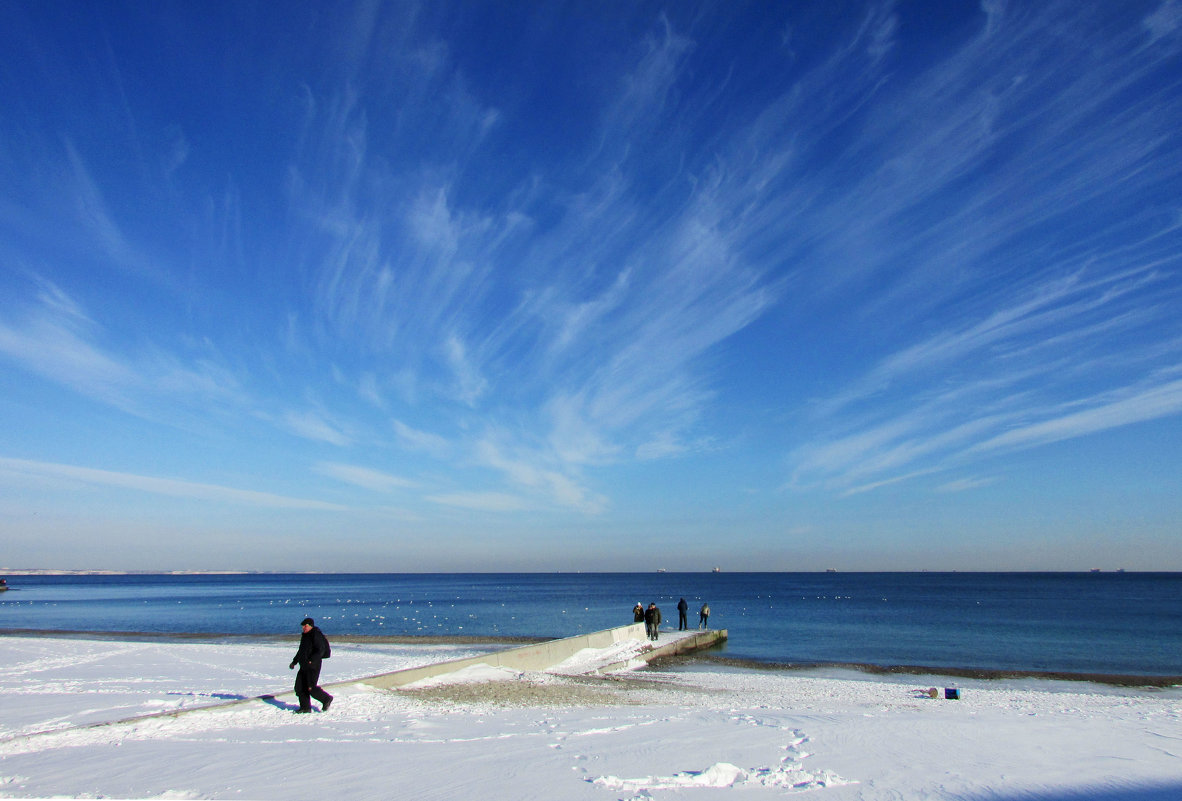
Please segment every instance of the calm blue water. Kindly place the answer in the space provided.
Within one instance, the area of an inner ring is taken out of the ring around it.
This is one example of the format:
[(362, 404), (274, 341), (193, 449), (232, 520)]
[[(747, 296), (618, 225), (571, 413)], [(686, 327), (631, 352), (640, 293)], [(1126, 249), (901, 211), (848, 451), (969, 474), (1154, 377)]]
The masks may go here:
[(313, 616), (328, 635), (448, 635), (560, 637), (630, 623), (634, 603), (656, 601), (668, 627), (676, 628), (676, 601), (683, 596), (689, 601), (691, 626), (704, 599), (712, 605), (711, 627), (730, 630), (724, 656), (766, 662), (837, 663), (1182, 676), (1182, 574), (801, 573), (659, 574), (379, 574), (183, 576), (14, 576), (8, 582), (14, 589), (0, 595), (0, 629), (123, 631), (166, 633), (294, 634), (302, 617)]

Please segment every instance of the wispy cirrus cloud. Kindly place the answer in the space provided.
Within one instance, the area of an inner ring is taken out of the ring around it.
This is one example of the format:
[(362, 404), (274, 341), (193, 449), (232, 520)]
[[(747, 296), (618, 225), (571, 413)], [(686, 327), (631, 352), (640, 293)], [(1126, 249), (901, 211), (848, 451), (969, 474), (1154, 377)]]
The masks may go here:
[(998, 482), (998, 477), (972, 477), (968, 478), (956, 479), (943, 484), (935, 488), (936, 491), (942, 493), (957, 493), (970, 491), (991, 486)]
[[(681, 436), (711, 397), (711, 378), (701, 359), (710, 349), (750, 324), (775, 303), (777, 288), (739, 254), (748, 226), (737, 210), (756, 201), (759, 188), (735, 176), (740, 165), (699, 164), (690, 184), (677, 177), (654, 187), (640, 177), (646, 152), (665, 145), (667, 124), (680, 114), (674, 95), (693, 44), (664, 21), (638, 51), (631, 69), (617, 76), (620, 92), (599, 114), (600, 126), (568, 171), (504, 174), (499, 199), (490, 205), (466, 201), (476, 182), (450, 148), (427, 148), (419, 170), (400, 176), (371, 148), (373, 120), (356, 89), (322, 98), (309, 88), (308, 146), (292, 166), (291, 205), (306, 229), (300, 251), (323, 320), (335, 335), (388, 361), (426, 398), (452, 405), (453, 419), (481, 421), (459, 427), (471, 439), (455, 453), (470, 452), (512, 482), (544, 488), (551, 500), (590, 510), (601, 506), (573, 476), (579, 465), (612, 461), (643, 449), (647, 458), (683, 453), (701, 438)], [(453, 126), (446, 138), (469, 136), (460, 152), (477, 153), (491, 130), (488, 124), (466, 128), (463, 120), (503, 118), (462, 90), (463, 73), (444, 50), (427, 63), (399, 59), (400, 67), (446, 90), (440, 112)], [(517, 456), (490, 459), (485, 441), (490, 430)], [(376, 204), (383, 216), (364, 212)]]
[(426, 453), (437, 458), (443, 458), (453, 451), (453, 447), (450, 441), (444, 437), (425, 431), (413, 428), (401, 421), (393, 420), (392, 424), (399, 441), (403, 446), (411, 450)]
[[(1087, 435), (1101, 431), (1179, 414), (1182, 410), (1182, 379), (1169, 380), (1162, 383), (1161, 376), (1153, 376), (1146, 381), (1134, 386), (1124, 387), (1092, 397), (1075, 399), (1042, 420), (1009, 429), (973, 446), (972, 453), (1008, 450), (1031, 447)], [(1178, 363), (1171, 375), (1182, 375), (1182, 362)]]
[[(1177, 315), (1178, 210), (1163, 192), (1182, 175), (1175, 158), (1160, 162), (1167, 152), (1180, 155), (1177, 140), (1162, 127), (1163, 115), (1182, 108), (1169, 83), (1155, 83), (1180, 46), (1153, 36), (1155, 51), (1147, 51), (1146, 29), (1118, 28), (1096, 8), (1060, 30), (1065, 8), (1054, 4), (1036, 9), (992, 7), (981, 30), (915, 80), (882, 87), (892, 102), (875, 104), (848, 152), (870, 168), (846, 187), (838, 204), (820, 193), (802, 218), (818, 223), (817, 252), (840, 263), (834, 271), (812, 271), (806, 280), (820, 291), (841, 291), (850, 305), (849, 323), (866, 330), (866, 366), (812, 405), (808, 433), (789, 454), (790, 485), (860, 493), (963, 467), (1006, 451), (1019, 450), (1179, 413), (1175, 372), (1182, 360)], [(1135, 86), (1158, 86), (1127, 103)]]
[(1175, 0), (1161, 0), (1157, 8), (1148, 14), (1142, 22), (1149, 35), (1151, 44), (1160, 39), (1177, 34), (1182, 28), (1182, 6)]
[(117, 265), (126, 265), (132, 261), (131, 248), (124, 234), (114, 220), (100, 189), (73, 143), (66, 139), (65, 150), (72, 174), (74, 209), (82, 228), (89, 232), (110, 260)]
[(473, 457), (476, 463), (499, 472), (521, 493), (527, 493), (537, 499), (536, 503), (577, 510), (592, 514), (600, 512), (605, 508), (606, 499), (591, 491), (570, 472), (567, 466), (545, 453), (523, 449), (520, 445), (511, 445), (514, 451), (508, 452), (504, 444), (490, 437), (477, 443)]
[(21, 320), (0, 321), (0, 352), (23, 367), (45, 378), (121, 408), (127, 408), (131, 403), (128, 390), (140, 380), (138, 374), (126, 364), (106, 352), (93, 341), (93, 325), (81, 312), (77, 305), (56, 288), (42, 293), (43, 307), (29, 310)]
[(397, 490), (414, 488), (420, 486), (417, 482), (366, 467), (333, 462), (326, 462), (315, 465), (315, 470), (319, 473), (349, 484), (378, 492), (391, 492)]
[(0, 354), (43, 378), (137, 416), (159, 418), (159, 403), (166, 398), (189, 406), (210, 403), (235, 404), (241, 400), (241, 388), (234, 374), (212, 358), (178, 353), (137, 342), (134, 354), (117, 347), (108, 331), (92, 317), (80, 302), (50, 281), (34, 276), (36, 288), (33, 302), (20, 309), (11, 306), (8, 318), (0, 318)]
[[(745, 108), (744, 124), (717, 132), (709, 160), (691, 154), (679, 135), (709, 120), (721, 87), (695, 86), (701, 106), (689, 109), (678, 102), (697, 43), (663, 18), (618, 80), (620, 92), (599, 114), (599, 128), (575, 171), (504, 176), (500, 203), (480, 205), (466, 199), (473, 185), (465, 161), (431, 161), (402, 182), (370, 151), (372, 119), (355, 91), (316, 104), (321, 161), (292, 170), (303, 177), (297, 203), (325, 236), (319, 263), (310, 263), (326, 318), (365, 335), (363, 346), (391, 357), (428, 396), (459, 404), (455, 419), (478, 416), (465, 449), (513, 483), (540, 488), (575, 508), (597, 508), (575, 477), (579, 466), (685, 454), (711, 441), (693, 429), (717, 395), (703, 356), (783, 302), (803, 317), (842, 302), (847, 324), (891, 329), (881, 342), (914, 341), (885, 353), (877, 340), (868, 349), (879, 361), (815, 409), (827, 432), (798, 446), (790, 457), (793, 484), (867, 487), (900, 475), (924, 474), (1022, 420), (1051, 415), (1059, 402), (1078, 395), (1080, 363), (1103, 364), (1107, 338), (1133, 335), (1161, 322), (1161, 307), (1147, 302), (1171, 266), (1168, 227), (1144, 215), (1106, 214), (1171, 177), (1141, 170), (1165, 145), (1152, 94), (1103, 129), (1088, 124), (1163, 63), (1133, 57), (1127, 40), (1091, 36), (1082, 21), (1078, 38), (1045, 39), (1048, 26), (1064, 9), (988, 9), (979, 30), (915, 78), (898, 79), (890, 63), (901, 28), (890, 4), (872, 4), (841, 46), (762, 107)], [(463, 72), (445, 49), (428, 61), (402, 64), (447, 91), (442, 113), (474, 162), (491, 129), (461, 122), (494, 114), (463, 90)], [(967, 324), (924, 337), (916, 328), (928, 313), (960, 307)], [(1050, 83), (1041, 61), (1049, 51), (1075, 71), (1067, 83)], [(1089, 220), (1090, 234), (1065, 245), (1053, 242), (1075, 214)], [(683, 167), (653, 182), (646, 161), (680, 154)], [(376, 193), (386, 217), (361, 214)], [(1063, 375), (1058, 387), (1033, 385), (1050, 372)], [(487, 434), (496, 430), (497, 455), (488, 450)], [(1112, 372), (1113, 387), (1136, 380)]]
[[(23, 369), (143, 418), (166, 421), (181, 406), (199, 423), (272, 426), (305, 441), (299, 446), (350, 448), (340, 462), (308, 457), (318, 474), (384, 493), (431, 471), (434, 501), (469, 508), (602, 513), (612, 505), (596, 481), (618, 463), (694, 457), (748, 435), (752, 459), (782, 464), (790, 485), (853, 494), (922, 480), (962, 489), (948, 475), (1004, 474), (985, 462), (1001, 454), (1178, 413), (1174, 369), (1182, 360), (1178, 307), (1182, 158), (1173, 122), (1182, 112), (1172, 71), (1180, 51), (1176, 3), (1162, 3), (1139, 23), (1101, 4), (985, 5), (941, 31), (940, 43), (911, 50), (913, 17), (891, 2), (872, 2), (823, 24), (824, 45), (802, 39), (809, 20), (778, 8), (794, 52), (748, 53), (720, 47), (715, 22), (756, 37), (758, 25), (723, 8), (641, 10), (608, 36), (567, 31), (571, 47), (612, 45), (594, 69), (566, 63), (560, 95), (514, 61), (491, 74), (462, 47), (467, 31), (442, 15), (371, 4), (330, 16), (301, 62), (267, 66), (287, 83), (275, 140), (240, 147), (268, 157), (244, 164), (238, 147), (215, 154), (203, 132), (169, 124), (159, 137), (161, 174), (190, 207), (176, 227), (203, 244), (157, 267), (186, 289), (168, 310), (113, 327), (122, 287), (75, 296), (46, 283), (25, 311), (7, 298), (0, 311), (0, 353)], [(55, 172), (73, 237), (142, 279), (151, 235), (113, 170), (73, 135)], [(727, 402), (767, 413), (736, 436)], [(386, 474), (391, 445), (406, 459), (408, 479)], [(547, 38), (568, 19), (530, 19)], [(542, 101), (574, 101), (551, 116)], [(226, 339), (195, 346), (215, 328)]]
[(217, 352), (202, 348), (196, 353), (143, 342), (120, 343), (99, 323), (93, 320), (81, 303), (52, 283), (34, 276), (37, 288), (34, 301), (7, 320), (0, 316), (0, 355), (45, 378), (107, 405), (146, 420), (183, 427), (209, 425), (221, 415), (244, 415), (263, 420), (306, 439), (344, 446), (353, 442), (347, 426), (320, 410), (291, 410), (275, 415), (246, 388), (238, 372), (227, 365)]
[[(817, 406), (814, 422), (829, 433), (795, 450), (791, 485), (867, 489), (961, 466), (1001, 452), (1025, 449), (1182, 412), (1177, 375), (1182, 366), (1182, 338), (1140, 340), (1142, 330), (1169, 320), (1167, 310), (1134, 297), (1138, 292), (1153, 297), (1156, 282), (1143, 280), (1147, 272), (1133, 271), (1101, 281), (1057, 280), (964, 329), (943, 332), (884, 359), (850, 390)], [(1110, 388), (1096, 393), (1096, 385)]]
[(948, 329), (884, 357), (858, 383), (818, 408), (825, 414), (834, 414), (855, 403), (916, 379), (927, 380), (932, 374), (957, 375), (974, 365), (980, 381), (992, 383), (1034, 378), (1046, 381), (1047, 375), (1031, 375), (1042, 366), (1054, 365), (1064, 358), (1102, 349), (1111, 339), (1162, 320), (1167, 313), (1155, 296), (1155, 288), (1164, 285), (1165, 276), (1158, 271), (1159, 264), (1133, 266), (1114, 274), (1080, 268), (1067, 276), (1049, 275), (1043, 282), (1020, 289), (994, 292), (995, 307), (983, 309), (984, 318), (963, 327)]
[(112, 487), (171, 497), (269, 508), (344, 511), (347, 507), (311, 499), (295, 498), (257, 491), (194, 482), (69, 465), (0, 457), (0, 470), (26, 478), (73, 481), (99, 486)]
[(308, 410), (289, 411), (280, 416), (279, 420), (283, 427), (295, 434), (306, 439), (323, 442), (339, 446), (347, 446), (353, 442), (353, 438), (343, 430), (340, 424), (330, 419), (320, 412)]
[[(840, 298), (855, 314), (852, 322), (872, 325), (905, 309), (918, 318), (961, 302), (984, 283), (1009, 276), (1012, 282), (1049, 269), (1069, 270), (1088, 258), (1088, 246), (1105, 241), (1136, 240), (1161, 227), (1160, 210), (1131, 200), (1158, 196), (1179, 174), (1173, 166), (1146, 173), (1145, 164), (1156, 163), (1172, 138), (1162, 124), (1161, 105), (1177, 105), (1167, 82), (1136, 104), (1125, 105), (1132, 86), (1149, 81), (1171, 58), (1167, 50), (1143, 59), (1136, 29), (1115, 35), (1101, 13), (1082, 17), (1067, 31), (1048, 36), (1063, 18), (1067, 7), (1055, 4), (1037, 9), (994, 8), (987, 24), (920, 75), (907, 79), (853, 61), (844, 51), (803, 77), (794, 91), (769, 105), (750, 134), (773, 165), (773, 140), (789, 136), (779, 188), (762, 210), (779, 225), (768, 230), (773, 253), (796, 265), (804, 299)], [(817, 134), (844, 123), (847, 135), (827, 147)], [(796, 130), (789, 120), (811, 117), (812, 124)], [(1058, 239), (1072, 229), (1082, 232), (1073, 242)], [(851, 113), (860, 124), (848, 126)]]
[(426, 496), (426, 500), (439, 505), (475, 511), (495, 513), (502, 513), (523, 511), (531, 508), (531, 504), (519, 496), (507, 493), (470, 491), (466, 492), (444, 493)]

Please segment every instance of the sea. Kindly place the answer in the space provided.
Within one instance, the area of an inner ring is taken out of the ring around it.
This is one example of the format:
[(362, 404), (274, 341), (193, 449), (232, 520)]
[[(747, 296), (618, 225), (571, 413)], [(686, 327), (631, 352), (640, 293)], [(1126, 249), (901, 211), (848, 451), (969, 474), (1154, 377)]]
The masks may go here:
[(662, 611), (665, 629), (677, 629), (677, 601), (688, 601), (690, 627), (698, 626), (700, 606), (710, 604), (709, 627), (728, 630), (728, 640), (711, 655), (742, 664), (789, 667), (822, 666), (926, 667), (955, 670), (1168, 677), (1182, 676), (1182, 573), (655, 573), (385, 574), (197, 574), (9, 575), (9, 590), (0, 594), (0, 632), (132, 632), (148, 635), (221, 636), (297, 635), (302, 618), (312, 616), (329, 637), (448, 637), (473, 639), (558, 638), (632, 623), (632, 606), (654, 602)]

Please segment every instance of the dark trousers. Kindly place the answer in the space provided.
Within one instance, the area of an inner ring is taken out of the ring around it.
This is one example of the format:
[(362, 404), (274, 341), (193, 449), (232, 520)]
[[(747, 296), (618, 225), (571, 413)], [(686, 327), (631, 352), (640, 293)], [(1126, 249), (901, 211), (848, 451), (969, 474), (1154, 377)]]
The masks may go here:
[(300, 709), (310, 710), (310, 697), (315, 699), (323, 705), (334, 697), (318, 686), (319, 677), (321, 670), (321, 663), (317, 661), (306, 665), (301, 665), (297, 673), (294, 688), (299, 701)]
[(688, 630), (687, 615), (687, 611), (679, 611), (679, 630)]

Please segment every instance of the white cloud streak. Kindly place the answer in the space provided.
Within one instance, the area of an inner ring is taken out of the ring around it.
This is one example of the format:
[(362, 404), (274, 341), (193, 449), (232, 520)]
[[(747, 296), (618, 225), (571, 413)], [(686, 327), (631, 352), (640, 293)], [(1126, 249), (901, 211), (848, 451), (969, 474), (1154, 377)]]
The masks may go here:
[(936, 488), (936, 491), (942, 493), (955, 493), (966, 492), (991, 486), (997, 483), (998, 479), (995, 477), (984, 477), (980, 478), (965, 478), (952, 480)]
[(79, 482), (97, 486), (111, 487), (170, 497), (267, 508), (316, 510), (321, 511), (344, 511), (348, 508), (315, 500), (288, 497), (269, 493), (180, 480), (147, 476), (69, 465), (0, 457), (0, 470), (26, 477)]
[[(1081, 16), (1055, 4), (1033, 8), (992, 6), (981, 32), (913, 82), (885, 86), (891, 102), (876, 104), (848, 152), (865, 168), (833, 203), (820, 190), (802, 216), (834, 269), (810, 271), (806, 279), (817, 291), (841, 294), (853, 310), (849, 323), (867, 331), (865, 353), (881, 355), (839, 390), (819, 399), (808, 418), (809, 432), (789, 454), (790, 486), (855, 493), (897, 485), (1016, 451), (1180, 413), (1176, 369), (1182, 361), (1176, 275), (1180, 266), (1176, 209), (1145, 202), (1182, 178), (1177, 141), (1161, 122), (1182, 108), (1173, 84), (1156, 82), (1180, 45), (1161, 38), (1170, 15), (1160, 11), (1147, 22), (1156, 51), (1145, 51), (1144, 29), (1118, 29), (1113, 19), (1091, 7)], [(963, 324), (932, 325), (932, 320), (960, 318)]]
[(400, 421), (394, 420), (392, 424), (399, 441), (404, 447), (412, 451), (422, 452), (441, 459), (447, 456), (453, 449), (451, 443), (444, 437), (428, 432), (413, 428)]
[(310, 440), (323, 442), (342, 447), (352, 444), (352, 438), (341, 430), (340, 427), (317, 412), (309, 411), (288, 411), (280, 419), (283, 426), (296, 435)]
[(474, 511), (494, 513), (504, 513), (524, 511), (530, 508), (530, 504), (521, 497), (506, 493), (473, 491), (470, 492), (445, 493), (427, 496), (426, 500), (439, 505)]
[(404, 478), (361, 466), (331, 462), (319, 463), (315, 468), (318, 473), (358, 487), (384, 493), (418, 487), (418, 483)]
[(970, 451), (974, 453), (1032, 447), (1182, 413), (1182, 380), (1175, 380), (1162, 384), (1123, 388), (1117, 392), (1075, 402), (1072, 406), (1086, 404), (1088, 408), (1061, 414), (1039, 422), (1013, 428), (975, 445)]

